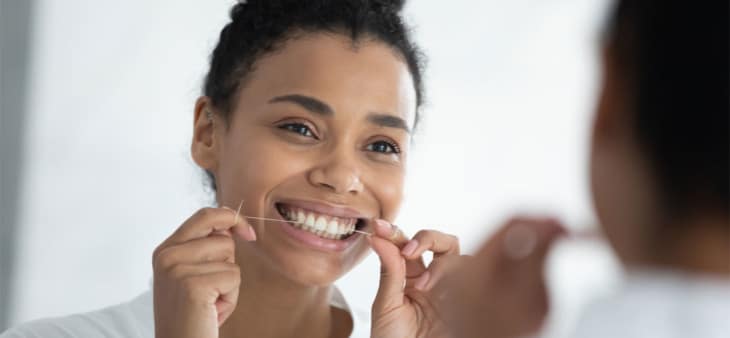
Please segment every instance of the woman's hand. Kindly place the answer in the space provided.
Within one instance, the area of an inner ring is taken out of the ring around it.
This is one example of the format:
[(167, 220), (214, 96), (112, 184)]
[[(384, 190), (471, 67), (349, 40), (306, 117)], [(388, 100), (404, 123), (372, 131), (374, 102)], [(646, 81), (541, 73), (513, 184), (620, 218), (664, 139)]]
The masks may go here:
[[(446, 334), (434, 306), (434, 300), (430, 291), (450, 267), (462, 259), (459, 253), (459, 243), (457, 238), (437, 231), (427, 230), (420, 231), (409, 241), (400, 230), (379, 219), (375, 226), (375, 234), (369, 238), (371, 246), (381, 260), (381, 272), (380, 285), (372, 309), (372, 325), (371, 336), (381, 338), (440, 337)], [(433, 260), (427, 268), (423, 262), (422, 254), (426, 251), (433, 251)]]
[(200, 210), (183, 223), (175, 232), (156, 249), (153, 255), (154, 283), (154, 308), (156, 338), (211, 338), (218, 337), (218, 328), (235, 309), (241, 280), (239, 267), (235, 261), (235, 237), (250, 241), (256, 240), (256, 236), (249, 224), (229, 208), (205, 208)]
[(549, 309), (549, 300), (543, 272), (547, 254), (551, 246), (559, 236), (565, 234), (565, 230), (557, 221), (550, 219), (516, 218), (510, 221), (488, 240), (475, 256), (459, 261), (432, 290), (433, 298), (437, 309), (453, 337), (507, 338), (522, 337), (536, 333), (541, 327)]

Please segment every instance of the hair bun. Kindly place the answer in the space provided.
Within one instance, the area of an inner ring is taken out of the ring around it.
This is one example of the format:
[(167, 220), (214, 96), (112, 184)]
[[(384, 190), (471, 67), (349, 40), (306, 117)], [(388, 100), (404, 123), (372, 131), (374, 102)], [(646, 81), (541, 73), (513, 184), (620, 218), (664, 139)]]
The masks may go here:
[(230, 17), (234, 22), (238, 18), (239, 18), (245, 13), (246, 7), (250, 4), (251, 0), (237, 0), (237, 4), (233, 6), (230, 11)]

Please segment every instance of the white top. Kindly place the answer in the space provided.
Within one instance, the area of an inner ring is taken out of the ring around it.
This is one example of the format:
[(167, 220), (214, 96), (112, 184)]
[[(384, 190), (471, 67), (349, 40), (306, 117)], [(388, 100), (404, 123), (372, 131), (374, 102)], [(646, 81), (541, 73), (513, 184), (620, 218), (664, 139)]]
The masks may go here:
[[(152, 292), (148, 291), (128, 302), (84, 314), (76, 314), (64, 317), (37, 320), (20, 325), (0, 334), (0, 338), (93, 338), (97, 337), (114, 338), (154, 338), (153, 296)], [(351, 314), (353, 322), (352, 338), (369, 338), (370, 330), (370, 315), (368, 311), (352, 310), (338, 289), (334, 286), (330, 303), (333, 306), (344, 310)]]
[(615, 295), (590, 306), (579, 321), (577, 328), (572, 337), (611, 338), (730, 338), (730, 280), (707, 277), (690, 276), (675, 272), (663, 271), (628, 272), (625, 286)]

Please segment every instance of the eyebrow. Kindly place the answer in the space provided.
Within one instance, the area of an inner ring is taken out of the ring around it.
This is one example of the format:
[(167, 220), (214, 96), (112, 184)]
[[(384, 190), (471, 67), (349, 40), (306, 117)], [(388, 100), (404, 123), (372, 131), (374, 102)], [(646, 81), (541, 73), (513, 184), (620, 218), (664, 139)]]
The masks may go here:
[[(292, 103), (300, 106), (310, 112), (325, 116), (330, 116), (334, 115), (333, 109), (328, 105), (322, 101), (313, 97), (299, 94), (287, 94), (289, 95), (278, 96), (269, 100), (269, 103)], [(392, 114), (371, 112), (367, 117), (367, 120), (373, 124), (383, 127), (398, 128), (410, 133), (410, 129), (405, 120)]]
[(334, 114), (330, 106), (323, 102), (315, 98), (303, 95), (297, 94), (289, 94), (291, 95), (278, 96), (271, 99), (268, 103), (276, 103), (287, 102), (296, 104), (311, 112), (321, 115), (330, 116)]
[(371, 113), (367, 118), (368, 121), (379, 126), (383, 127), (398, 128), (410, 133), (410, 129), (407, 124), (406, 121), (399, 117), (393, 115), (381, 113)]

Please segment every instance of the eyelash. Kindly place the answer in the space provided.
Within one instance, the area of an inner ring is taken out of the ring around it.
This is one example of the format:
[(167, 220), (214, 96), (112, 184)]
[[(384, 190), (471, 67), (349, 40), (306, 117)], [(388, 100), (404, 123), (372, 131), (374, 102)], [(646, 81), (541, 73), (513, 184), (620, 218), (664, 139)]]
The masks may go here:
[(299, 135), (305, 137), (310, 137), (318, 140), (318, 137), (314, 133), (310, 127), (302, 123), (285, 123), (277, 127), (280, 129), (285, 130)]
[[(379, 140), (369, 144), (366, 146), (366, 150), (378, 153), (387, 154), (400, 154), (401, 150), (399, 146), (395, 143), (390, 141), (383, 140)], [(302, 123), (295, 123), (286, 123), (278, 126), (278, 128), (289, 132), (297, 134), (303, 137), (310, 137), (316, 140), (320, 139), (314, 134), (314, 133), (310, 127)], [(388, 151), (378, 151), (374, 149), (375, 144), (385, 145), (391, 149)]]
[[(369, 151), (372, 151), (377, 153), (390, 154), (400, 154), (401, 150), (399, 146), (395, 143), (383, 140), (382, 140), (371, 143), (365, 148)], [(388, 151), (384, 152), (373, 150), (373, 146), (377, 144), (384, 144), (391, 148), (391, 151)]]

